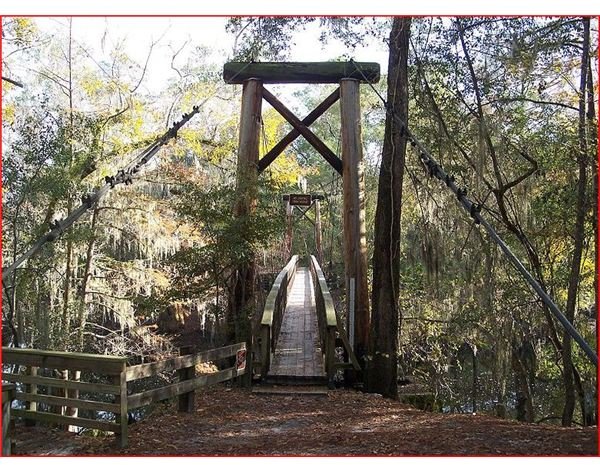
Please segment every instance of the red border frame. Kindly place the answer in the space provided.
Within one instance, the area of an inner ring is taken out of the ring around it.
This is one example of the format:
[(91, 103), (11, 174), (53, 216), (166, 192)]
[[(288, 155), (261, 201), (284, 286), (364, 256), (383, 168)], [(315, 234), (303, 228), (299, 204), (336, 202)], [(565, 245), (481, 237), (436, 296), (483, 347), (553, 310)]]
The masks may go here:
[[(526, 14), (512, 15), (508, 14), (458, 15), (451, 15), (447, 14), (437, 15), (431, 14), (400, 15), (384, 14), (369, 15), (365, 14), (325, 15), (277, 14), (270, 15), (254, 14), (236, 14), (232, 15), (224, 14), (176, 14), (172, 15), (160, 14), (118, 14), (114, 15), (86, 14), (66, 15), (62, 14), (2, 15), (0, 19), (16, 17), (39, 18), (172, 18), (188, 18), (192, 17), (203, 18), (252, 17), (350, 17), (389, 18), (397, 16), (409, 16), (414, 18), (433, 17), (501, 17), (508, 18), (531, 17), (567, 17), (572, 15), (554, 14), (545, 15), (539, 14)], [(67, 457), (116, 457), (120, 458), (131, 457), (215, 457), (208, 455), (165, 455), (155, 456), (115, 455), (84, 455)], [(506, 455), (449, 455), (445, 456), (433, 455), (403, 455), (395, 457), (520, 457), (528, 458), (532, 456)], [(595, 295), (596, 309), (596, 352), (600, 344), (600, 336), (598, 330), (598, 325), (600, 282), (598, 282)], [(596, 85), (596, 99), (599, 99), (600, 91), (600, 52), (597, 58), (597, 65), (598, 73)], [(596, 371), (597, 405), (600, 405), (600, 386), (597, 381), (600, 376), (600, 365)], [(598, 217), (600, 217), (600, 190), (597, 186), (596, 211)], [(600, 427), (597, 425), (597, 452), (596, 456), (600, 456)], [(582, 455), (562, 455), (560, 456), (534, 456), (538, 457), (568, 457), (581, 458), (594, 456)], [(598, 273), (598, 265), (600, 261), (600, 247), (596, 249), (596, 273)], [(2, 175), (2, 141), (0, 137), (0, 175)], [(596, 17), (598, 31), (600, 31), (600, 16), (590, 15), (574, 15), (581, 16)], [(600, 166), (600, 143), (598, 148), (596, 163)], [(600, 116), (597, 112), (597, 130), (600, 135)], [(358, 455), (353, 457), (378, 458), (378, 456), (368, 455)], [(291, 455), (273, 455), (272, 457), (303, 457)], [(2, 325), (0, 320), (0, 348), (2, 345)], [(21, 455), (18, 457), (41, 457), (34, 455)], [(338, 457), (336, 456), (310, 456), (310, 458), (325, 457)], [(0, 250), (2, 250), (2, 234), (0, 234)], [(0, 176), (0, 196), (3, 190)], [(0, 57), (2, 54), (2, 41), (0, 41)], [(2, 99), (0, 99), (0, 116), (2, 111)], [(0, 293), (0, 311), (2, 308), (2, 297)], [(2, 364), (2, 353), (0, 349), (0, 367)], [(597, 46), (600, 51), (600, 33)], [(0, 219), (2, 214), (2, 206), (0, 202)], [(255, 456), (232, 456), (241, 458)], [(2, 419), (0, 414), (0, 431), (2, 424)], [(2, 257), (0, 253), (0, 265), (2, 265)], [(2, 70), (2, 65), (0, 61), (0, 74)], [(2, 27), (0, 23), (0, 32)]]

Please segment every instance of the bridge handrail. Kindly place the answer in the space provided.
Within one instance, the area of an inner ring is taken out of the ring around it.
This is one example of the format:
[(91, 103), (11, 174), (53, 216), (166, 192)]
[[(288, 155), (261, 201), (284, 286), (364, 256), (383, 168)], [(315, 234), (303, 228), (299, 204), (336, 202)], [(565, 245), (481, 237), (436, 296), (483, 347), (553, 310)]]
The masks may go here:
[[(324, 274), (315, 256), (310, 255), (310, 269), (313, 283), (317, 316), (321, 346), (323, 350), (325, 370), (327, 375), (329, 385), (332, 386), (334, 376), (338, 368), (350, 368), (360, 372), (361, 368), (349, 342), (341, 319), (336, 311)], [(338, 362), (336, 355), (336, 347), (338, 339), (338, 335), (349, 359), (349, 363)]]
[(316, 308), (320, 341), (324, 356), (324, 361), (325, 369), (330, 386), (333, 382), (333, 377), (336, 371), (335, 364), (336, 359), (335, 352), (338, 322), (333, 301), (322, 270), (315, 256), (310, 255), (310, 267), (313, 283)]
[(311, 255), (311, 272), (313, 276), (315, 287), (319, 292), (315, 292), (315, 299), (321, 300), (321, 303), (317, 302), (317, 307), (321, 307), (323, 311), (322, 313), (324, 318), (323, 322), (325, 323), (324, 327), (337, 326), (337, 321), (335, 309), (332, 297), (329, 290), (324, 274), (315, 256)]
[(292, 283), (296, 272), (298, 260), (298, 256), (294, 255), (286, 265), (280, 272), (276, 278), (265, 302), (260, 328), (260, 336), (257, 342), (258, 349), (257, 353), (259, 360), (257, 360), (256, 367), (259, 368), (262, 376), (266, 376), (270, 367), (271, 355), (274, 351), (281, 327), (283, 316), (287, 303), (287, 298), (289, 289)]
[(278, 300), (282, 295), (282, 291), (287, 291), (295, 275), (298, 256), (294, 255), (286, 265), (280, 272), (276, 278), (266, 299), (265, 302), (261, 325), (273, 325), (273, 321), (276, 315)]

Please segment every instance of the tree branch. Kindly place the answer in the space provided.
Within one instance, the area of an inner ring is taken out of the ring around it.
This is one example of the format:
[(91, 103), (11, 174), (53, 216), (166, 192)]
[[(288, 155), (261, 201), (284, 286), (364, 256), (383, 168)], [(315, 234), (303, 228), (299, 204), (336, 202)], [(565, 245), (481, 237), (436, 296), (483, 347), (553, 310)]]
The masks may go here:
[(23, 88), (24, 88), (24, 85), (21, 83), (10, 78), (9, 78), (2, 76), (2, 80), (3, 80), (12, 84), (18, 87)]
[(538, 100), (525, 97), (507, 97), (488, 101), (487, 103), (483, 103), (482, 106), (490, 105), (496, 103), (524, 102), (529, 102), (542, 105), (549, 105), (556, 106), (568, 109), (577, 112), (578, 108), (570, 105), (559, 102), (546, 101), (542, 100)]

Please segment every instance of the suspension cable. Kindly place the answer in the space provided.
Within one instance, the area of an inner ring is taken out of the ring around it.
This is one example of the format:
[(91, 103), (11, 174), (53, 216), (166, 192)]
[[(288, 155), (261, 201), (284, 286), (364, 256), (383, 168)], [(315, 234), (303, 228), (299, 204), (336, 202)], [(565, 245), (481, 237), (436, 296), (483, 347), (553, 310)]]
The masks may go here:
[(15, 272), (20, 265), (33, 256), (47, 243), (52, 242), (58, 238), (91, 208), (98, 204), (101, 199), (106, 196), (111, 189), (120, 184), (132, 184), (133, 180), (142, 167), (150, 161), (162, 147), (177, 135), (178, 130), (188, 122), (200, 110), (200, 106), (194, 106), (192, 112), (183, 115), (181, 120), (177, 122), (159, 138), (148, 147), (138, 156), (124, 168), (118, 171), (116, 175), (104, 177), (105, 184), (93, 193), (84, 195), (81, 200), (81, 205), (64, 219), (55, 221), (50, 225), (51, 230), (42, 236), (25, 252), (20, 256), (9, 266), (2, 270), (2, 281)]
[(366, 77), (358, 64), (353, 60), (349, 60), (369, 84), (381, 100), (388, 115), (392, 116), (400, 125), (412, 147), (416, 147), (421, 161), (429, 175), (443, 182), (456, 196), (461, 206), (469, 213), (476, 225), (482, 225), (496, 244), (500, 247), (510, 262), (537, 294), (569, 334), (577, 343), (594, 365), (598, 367), (598, 357), (596, 353), (562, 312), (538, 282), (506, 244), (487, 220), (481, 216), (481, 205), (475, 203), (467, 197), (467, 189), (459, 187), (456, 183), (454, 177), (446, 173), (431, 154), (418, 140), (408, 128), (406, 124), (387, 103)]
[(229, 84), (253, 62), (248, 62), (233, 76), (222, 84), (199, 104), (194, 106), (190, 113), (184, 113), (180, 121), (173, 123), (172, 127), (160, 136), (114, 176), (105, 176), (105, 184), (93, 193), (84, 195), (81, 199), (81, 205), (64, 219), (54, 221), (50, 226), (50, 231), (41, 236), (28, 250), (15, 259), (13, 263), (2, 270), (2, 281), (16, 272), (20, 265), (39, 252), (45, 244), (52, 242), (58, 238), (91, 208), (97, 205), (100, 200), (112, 189), (119, 184), (127, 185), (132, 184), (141, 168), (154, 158), (158, 151), (172, 139), (176, 137), (180, 129), (189, 122), (191, 118), (197, 114), (205, 103), (216, 95), (225, 84)]

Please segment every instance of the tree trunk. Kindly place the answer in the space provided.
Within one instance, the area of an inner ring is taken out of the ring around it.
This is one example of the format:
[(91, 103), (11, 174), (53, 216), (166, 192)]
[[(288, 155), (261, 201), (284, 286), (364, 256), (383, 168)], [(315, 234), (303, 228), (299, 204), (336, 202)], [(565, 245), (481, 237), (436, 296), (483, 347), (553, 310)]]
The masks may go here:
[(286, 263), (290, 260), (292, 254), (293, 234), (293, 206), (291, 206), (289, 200), (286, 203), (286, 229), (283, 248), (283, 262)]
[(87, 314), (88, 300), (88, 295), (87, 291), (91, 276), (95, 245), (97, 237), (96, 234), (96, 226), (99, 213), (99, 208), (97, 204), (92, 212), (91, 227), (92, 235), (87, 245), (86, 256), (81, 285), (79, 289), (79, 311), (78, 315), (79, 337), (79, 350), (83, 351), (84, 345), (84, 332)]
[(322, 230), (320, 208), (320, 200), (316, 199), (314, 202), (315, 214), (315, 241), (317, 258), (320, 265), (323, 266), (323, 262), (324, 258), (323, 254), (322, 237)]
[[(598, 160), (595, 156), (591, 161), (592, 190), (593, 188), (591, 205), (592, 211), (592, 224), (594, 232), (594, 262), (595, 266), (594, 281), (595, 307), (596, 316), (599, 308), (598, 293), (598, 278), (600, 270), (599, 265), (600, 260), (599, 249), (598, 224)], [(591, 153), (597, 153), (598, 149), (597, 140), (598, 123), (596, 118), (594, 92), (594, 84), (592, 68), (591, 64), (588, 66), (587, 93), (587, 122), (588, 140), (589, 144), (588, 151)], [(597, 416), (596, 409), (592, 408), (586, 409), (581, 410), (586, 410), (584, 414), (584, 425), (594, 425), (597, 421)], [(597, 383), (594, 383), (594, 391), (591, 398), (597, 399)], [(598, 326), (596, 325), (596, 329), (595, 340), (598, 340)], [(591, 57), (589, 57), (591, 63)]]
[(400, 122), (408, 123), (408, 74), (407, 67), (411, 18), (394, 18), (390, 37), (390, 49), (388, 75), (388, 91), (387, 95), (388, 111), (385, 128), (384, 143), (380, 172), (374, 233), (372, 307), (370, 342), (370, 361), (368, 369), (368, 390), (393, 398), (397, 398), (397, 358), (399, 333), (401, 326), (401, 315), (398, 305), (398, 295), (400, 276), (400, 228), (402, 187), (405, 161), (406, 143), (405, 130)]
[[(69, 313), (71, 288), (72, 272), (73, 241), (70, 234), (68, 235), (66, 247), (66, 256), (65, 273), (63, 293), (62, 311), (61, 330), (61, 350), (68, 350), (68, 336), (70, 332), (70, 317)], [(71, 214), (72, 206), (71, 197), (69, 196), (67, 207), (67, 215)]]
[[(73, 247), (73, 238), (71, 234), (67, 234), (66, 241), (66, 251), (65, 282), (63, 292), (63, 300), (61, 338), (61, 350), (68, 350), (70, 327), (70, 317), (69, 312), (71, 287), (71, 283), (73, 271), (72, 269)], [(74, 160), (74, 148), (73, 144), (74, 132), (74, 117), (73, 94), (72, 67), (72, 17), (69, 22), (68, 64), (68, 71), (69, 75), (68, 82), (69, 114), (69, 168), (72, 168)], [(73, 206), (73, 200), (70, 188), (67, 197), (67, 217), (71, 214)]]
[(512, 364), (515, 382), (516, 402), (516, 420), (532, 423), (534, 421), (533, 400), (533, 381), (535, 369), (535, 354), (533, 348), (529, 342), (523, 341), (519, 347), (513, 342), (512, 359)]
[(473, 344), (471, 345), (472, 359), (472, 412), (475, 413), (477, 412), (477, 406), (479, 386), (478, 385), (478, 371), (477, 346)]
[[(577, 195), (575, 211), (576, 217), (573, 235), (574, 239), (573, 249), (565, 315), (571, 323), (574, 323), (577, 302), (577, 298), (580, 276), (581, 261), (584, 244), (585, 221), (586, 211), (587, 163), (586, 112), (587, 71), (589, 60), (590, 18), (583, 18), (584, 27), (579, 94), (579, 122), (578, 126), (579, 152), (577, 158), (578, 168)], [(565, 393), (565, 405), (563, 410), (562, 421), (563, 426), (571, 426), (575, 405), (575, 389), (573, 375), (572, 346), (572, 337), (565, 331), (563, 337), (562, 353), (564, 366), (563, 377)]]

